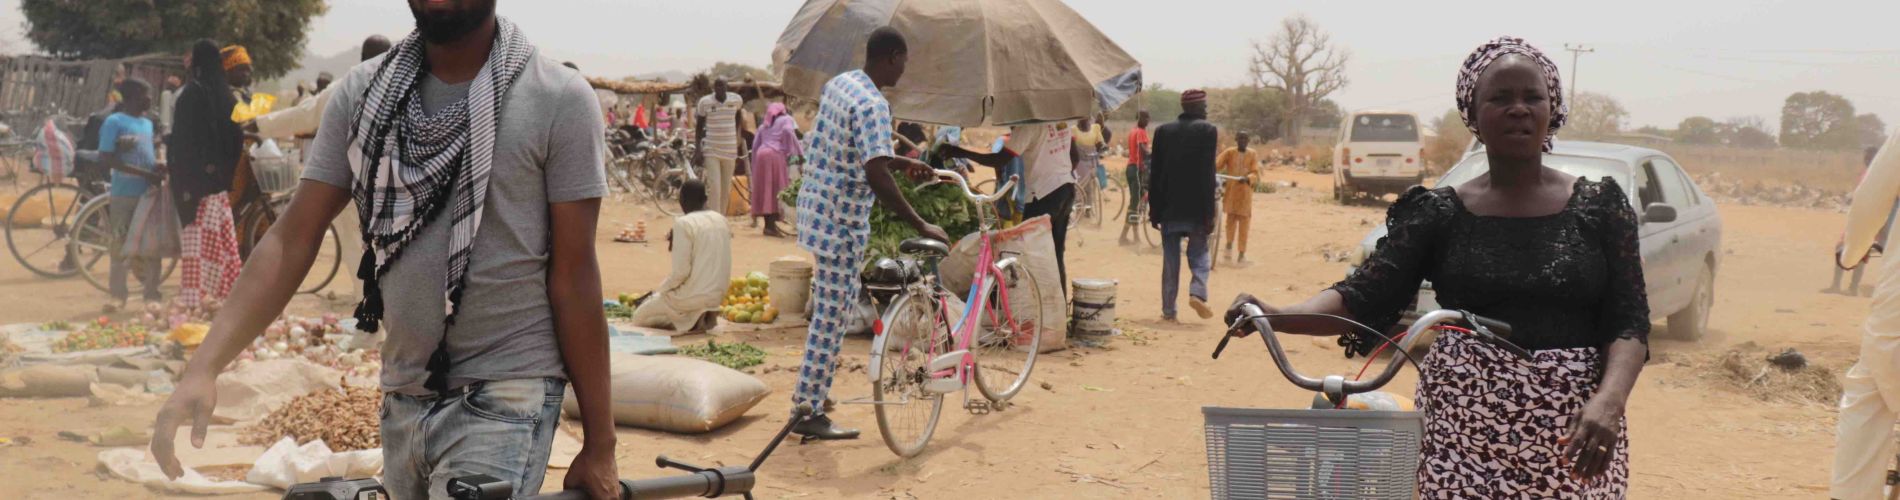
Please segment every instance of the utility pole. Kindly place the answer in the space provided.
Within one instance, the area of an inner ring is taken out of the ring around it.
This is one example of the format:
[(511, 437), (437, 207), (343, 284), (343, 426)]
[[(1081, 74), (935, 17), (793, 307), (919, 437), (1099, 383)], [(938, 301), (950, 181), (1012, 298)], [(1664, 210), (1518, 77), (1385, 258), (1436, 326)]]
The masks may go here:
[(1577, 91), (1577, 81), (1578, 77), (1577, 66), (1577, 62), (1580, 55), (1584, 53), (1594, 53), (1594, 48), (1581, 44), (1565, 44), (1564, 49), (1572, 53), (1573, 59), (1570, 90), (1571, 94), (1567, 101), (1574, 105)]

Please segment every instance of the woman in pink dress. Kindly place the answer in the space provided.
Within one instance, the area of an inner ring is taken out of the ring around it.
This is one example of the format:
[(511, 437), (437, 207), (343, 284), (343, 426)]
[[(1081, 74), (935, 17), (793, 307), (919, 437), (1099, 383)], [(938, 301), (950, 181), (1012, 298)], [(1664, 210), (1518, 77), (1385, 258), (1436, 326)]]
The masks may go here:
[(784, 234), (777, 224), (782, 217), (777, 194), (789, 186), (788, 159), (801, 156), (802, 150), (797, 137), (797, 126), (793, 118), (787, 114), (785, 104), (772, 102), (768, 107), (763, 123), (754, 138), (751, 180), (751, 213), (765, 217), (764, 234), (769, 237), (783, 237)]

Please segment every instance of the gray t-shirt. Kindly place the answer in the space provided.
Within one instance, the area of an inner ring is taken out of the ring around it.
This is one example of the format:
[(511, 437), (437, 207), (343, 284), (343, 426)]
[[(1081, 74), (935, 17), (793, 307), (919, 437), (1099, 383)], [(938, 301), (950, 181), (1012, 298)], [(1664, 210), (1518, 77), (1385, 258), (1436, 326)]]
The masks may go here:
[[(476, 381), (565, 376), (546, 281), (550, 257), (549, 204), (603, 197), (607, 194), (603, 159), (605, 152), (603, 119), (595, 93), (578, 73), (536, 54), (503, 99), (484, 214), (472, 251), (469, 273), (455, 324), (446, 331), (451, 360), (450, 388)], [(449, 263), (450, 210), (445, 209), (411, 241), (380, 282), (384, 303), (386, 332), (381, 380), (384, 391), (426, 395), (427, 362), (444, 332), (444, 279)], [(349, 135), (365, 89), (382, 59), (376, 58), (359, 65), (337, 83), (339, 91), (327, 105), (302, 178), (349, 189), (353, 180)], [(427, 75), (421, 89), (425, 109), (432, 113), (465, 98), (470, 83), (451, 85)]]

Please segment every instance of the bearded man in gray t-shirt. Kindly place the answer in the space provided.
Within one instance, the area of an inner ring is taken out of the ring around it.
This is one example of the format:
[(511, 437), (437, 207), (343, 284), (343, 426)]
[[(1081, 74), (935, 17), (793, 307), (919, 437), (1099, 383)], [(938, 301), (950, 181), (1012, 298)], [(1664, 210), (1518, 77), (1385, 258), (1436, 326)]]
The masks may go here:
[(396, 498), (444, 497), (451, 478), (483, 473), (507, 481), (519, 492), (539, 492), (567, 384), (572, 383), (585, 433), (583, 447), (563, 482), (565, 489), (585, 490), (596, 498), (618, 497), (608, 379), (607, 342), (594, 240), (600, 198), (606, 194), (602, 113), (590, 87), (577, 72), (539, 54), (512, 22), (495, 16), (493, 0), (409, 1), (419, 28), (385, 55), (366, 61), (337, 81), (292, 204), (253, 253), (207, 338), (159, 415), (151, 450), (169, 476), (182, 473), (171, 446), (177, 426), (191, 421), (195, 446), (200, 444), (215, 403), (215, 376), (280, 313), (315, 257), (328, 222), (354, 199), (367, 249), (362, 257), (363, 301), (354, 313), (360, 329), (388, 329), (382, 359), (384, 484)]

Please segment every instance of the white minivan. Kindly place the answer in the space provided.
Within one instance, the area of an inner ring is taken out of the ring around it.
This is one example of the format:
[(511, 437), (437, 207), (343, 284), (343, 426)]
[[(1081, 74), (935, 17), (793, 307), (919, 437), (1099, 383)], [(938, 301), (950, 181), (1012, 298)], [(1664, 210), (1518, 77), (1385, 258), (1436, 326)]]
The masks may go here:
[(1393, 111), (1364, 110), (1353, 112), (1343, 124), (1334, 152), (1334, 198), (1343, 203), (1364, 194), (1377, 198), (1389, 194), (1400, 194), (1412, 186), (1421, 184), (1424, 178), (1423, 149), (1418, 117), (1413, 113)]

